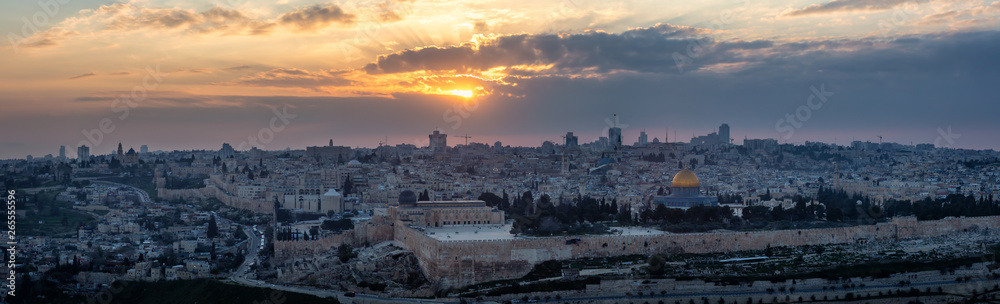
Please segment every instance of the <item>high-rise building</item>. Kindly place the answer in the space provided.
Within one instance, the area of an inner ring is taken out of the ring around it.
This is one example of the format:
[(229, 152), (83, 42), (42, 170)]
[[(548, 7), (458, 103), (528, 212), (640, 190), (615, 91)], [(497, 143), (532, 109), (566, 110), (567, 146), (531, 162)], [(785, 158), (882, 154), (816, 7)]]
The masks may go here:
[(593, 148), (597, 150), (602, 151), (607, 150), (610, 146), (608, 137), (600, 136), (594, 143), (594, 144)]
[(435, 151), (442, 150), (447, 148), (447, 134), (440, 133), (440, 130), (434, 130), (432, 134), (429, 135), (429, 141), (430, 139), (429, 148)]
[(90, 156), (90, 151), (89, 147), (85, 145), (82, 145), (78, 147), (77, 154), (77, 159), (80, 161), (85, 161), (89, 160)]
[(578, 147), (578, 137), (573, 134), (573, 132), (568, 132), (565, 136), (565, 140), (564, 147), (568, 149), (573, 149)]
[(608, 137), (610, 146), (610, 150), (614, 150), (616, 151), (621, 149), (622, 145), (622, 132), (621, 128), (614, 127), (609, 128)]
[(637, 144), (639, 146), (643, 146), (647, 145), (648, 141), (648, 137), (645, 131), (644, 130), (640, 132), (639, 138)]
[(59, 158), (61, 159), (65, 159), (66, 155), (66, 149), (65, 145), (61, 145), (60, 147), (59, 154)]
[(719, 128), (719, 138), (718, 138), (721, 144), (729, 144), (731, 141), (730, 132), (730, 128), (727, 124), (723, 123)]
[(750, 150), (766, 150), (770, 151), (772, 150), (776, 150), (778, 146), (778, 143), (776, 139), (749, 139), (745, 138), (743, 144), (744, 147)]
[(140, 148), (140, 152), (141, 154), (145, 154), (148, 153), (148, 149), (147, 145), (142, 145)]
[(223, 143), (223, 147), (219, 150), (218, 155), (221, 158), (229, 158), (235, 155), (235, 151), (231, 145), (227, 143)]
[(719, 128), (719, 132), (713, 132), (707, 135), (701, 136), (693, 137), (690, 142), (691, 144), (702, 145), (715, 145), (730, 144), (730, 129), (728, 124), (722, 124)]

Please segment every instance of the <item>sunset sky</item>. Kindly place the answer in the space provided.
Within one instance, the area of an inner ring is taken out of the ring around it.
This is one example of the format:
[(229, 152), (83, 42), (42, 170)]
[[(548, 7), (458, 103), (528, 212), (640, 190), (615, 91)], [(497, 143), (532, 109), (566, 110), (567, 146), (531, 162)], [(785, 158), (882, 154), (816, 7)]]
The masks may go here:
[[(537, 146), (544, 140), (559, 142), (566, 131), (576, 132), (582, 143), (595, 140), (616, 114), (630, 145), (644, 128), (651, 139), (669, 133), (671, 141), (686, 141), (728, 122), (737, 145), (745, 138), (774, 138), (790, 143), (817, 141), (847, 144), (852, 140), (928, 143), (961, 148), (1000, 149), (1000, 55), (1000, 1), (887, 0), (779, 1), (586, 1), (582, 0), (520, 1), (409, 0), (371, 1), (141, 0), (131, 1), (45, 0), (0, 3), (0, 129), (0, 159), (57, 154), (61, 144), (72, 158), (81, 142), (92, 147), (91, 154), (106, 154), (123, 141), (126, 149), (146, 144), (152, 150), (219, 149), (223, 142), (272, 150), (328, 144), (374, 147), (383, 141), (426, 145), (427, 136), (435, 127), (450, 135), (469, 135), (474, 142)], [(810, 104), (807, 118), (795, 127), (786, 119)], [(810, 98), (814, 91), (829, 92), (819, 107)], [(465, 139), (449, 137), (449, 144), (463, 143)]]

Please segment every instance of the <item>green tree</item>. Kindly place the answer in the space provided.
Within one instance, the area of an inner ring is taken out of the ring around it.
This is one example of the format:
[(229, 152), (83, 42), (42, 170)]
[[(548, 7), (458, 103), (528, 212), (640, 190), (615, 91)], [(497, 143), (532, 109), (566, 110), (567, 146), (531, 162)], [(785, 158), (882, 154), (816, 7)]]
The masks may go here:
[(208, 224), (207, 235), (210, 238), (214, 238), (218, 236), (218, 234), (219, 234), (215, 216), (213, 215), (212, 215)]
[(353, 193), (353, 182), (350, 176), (347, 176), (344, 181), (343, 186), (343, 195), (346, 196)]
[(344, 243), (338, 247), (337, 251), (337, 255), (340, 260), (345, 263), (351, 259), (357, 256), (357, 254), (353, 252), (353, 249), (351, 245)]

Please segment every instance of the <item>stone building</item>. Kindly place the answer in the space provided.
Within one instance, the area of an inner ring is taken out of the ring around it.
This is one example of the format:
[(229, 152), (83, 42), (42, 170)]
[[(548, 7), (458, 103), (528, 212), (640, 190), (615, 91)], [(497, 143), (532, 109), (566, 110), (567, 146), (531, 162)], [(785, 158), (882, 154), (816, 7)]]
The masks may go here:
[(506, 213), (495, 208), (487, 206), (484, 201), (476, 200), (454, 201), (417, 201), (417, 195), (408, 189), (400, 193), (398, 205), (389, 207), (389, 216), (405, 224), (427, 227), (434, 227), (468, 225), (503, 225)]

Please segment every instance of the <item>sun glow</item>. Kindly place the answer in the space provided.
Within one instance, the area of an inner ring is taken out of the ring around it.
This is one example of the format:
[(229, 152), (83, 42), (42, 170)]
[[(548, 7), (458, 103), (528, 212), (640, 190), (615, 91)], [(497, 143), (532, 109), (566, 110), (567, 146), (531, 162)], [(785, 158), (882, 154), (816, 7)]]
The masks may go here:
[(452, 95), (460, 96), (465, 98), (469, 98), (473, 96), (474, 95), (473, 91), (469, 90), (452, 90), (448, 92), (448, 93)]

